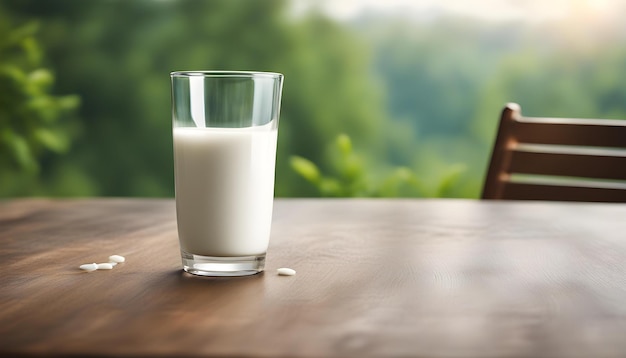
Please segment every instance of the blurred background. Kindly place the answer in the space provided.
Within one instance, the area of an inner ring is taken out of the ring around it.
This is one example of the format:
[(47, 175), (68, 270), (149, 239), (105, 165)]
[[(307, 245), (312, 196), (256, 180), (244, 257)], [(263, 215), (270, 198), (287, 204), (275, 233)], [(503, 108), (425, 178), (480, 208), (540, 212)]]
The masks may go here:
[(276, 191), (277, 197), (336, 196), (399, 197), (451, 197), (478, 198), (501, 110), (506, 101), (519, 102), (525, 115), (603, 118), (626, 118), (626, 23), (621, 18), (626, 11), (626, 3), (619, 0), (473, 0), (333, 0), (0, 0), (0, 197), (41, 196), (115, 196), (170, 197), (174, 196), (169, 72), (176, 70), (253, 70), (282, 72), (285, 76), (277, 158)]

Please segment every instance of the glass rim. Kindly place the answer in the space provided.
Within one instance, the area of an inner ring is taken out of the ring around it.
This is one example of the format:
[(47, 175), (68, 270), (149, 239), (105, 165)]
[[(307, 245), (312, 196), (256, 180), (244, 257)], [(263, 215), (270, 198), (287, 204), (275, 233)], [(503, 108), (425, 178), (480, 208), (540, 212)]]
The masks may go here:
[(283, 74), (276, 72), (250, 71), (234, 71), (212, 70), (193, 70), (189, 71), (174, 71), (170, 73), (171, 78), (178, 77), (213, 77), (217, 78), (226, 77), (233, 77), (248, 78), (259, 77), (278, 78), (282, 78)]

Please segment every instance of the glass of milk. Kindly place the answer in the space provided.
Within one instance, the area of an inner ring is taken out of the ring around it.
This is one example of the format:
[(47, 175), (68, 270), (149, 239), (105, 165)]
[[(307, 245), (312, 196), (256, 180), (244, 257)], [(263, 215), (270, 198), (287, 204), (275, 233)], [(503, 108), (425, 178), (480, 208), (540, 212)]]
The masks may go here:
[(278, 73), (217, 71), (180, 71), (171, 73), (176, 207), (178, 232), (183, 268), (188, 273), (206, 276), (234, 276), (251, 275), (263, 271), (270, 235), (273, 205), (277, 135), (282, 89), (283, 75)]

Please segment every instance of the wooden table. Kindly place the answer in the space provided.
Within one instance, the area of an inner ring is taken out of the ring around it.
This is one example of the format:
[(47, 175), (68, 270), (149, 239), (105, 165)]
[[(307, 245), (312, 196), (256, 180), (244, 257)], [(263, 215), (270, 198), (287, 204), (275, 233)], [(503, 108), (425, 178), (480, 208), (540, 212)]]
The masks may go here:
[[(64, 356), (191, 357), (214, 356), (239, 357), (429, 357), (525, 357), (530, 356), (575, 357), (626, 356), (626, 205), (616, 204), (517, 202), (485, 202), (470, 200), (357, 200), (281, 199), (276, 201), (271, 244), (265, 274), (239, 278), (206, 278), (182, 273), (177, 240), (174, 201), (165, 199), (90, 199), (68, 200), (23, 199), (0, 201), (0, 356)], [(124, 255), (128, 261), (110, 271), (80, 272), (79, 264), (106, 261), (110, 254)], [(296, 268), (298, 275), (290, 277), (275, 275), (278, 267)]]

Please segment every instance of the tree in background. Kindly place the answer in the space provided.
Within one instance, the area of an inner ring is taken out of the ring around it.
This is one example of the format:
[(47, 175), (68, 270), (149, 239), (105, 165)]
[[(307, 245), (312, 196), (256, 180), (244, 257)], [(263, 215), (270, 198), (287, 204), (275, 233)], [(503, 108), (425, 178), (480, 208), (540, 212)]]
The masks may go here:
[(278, 0), (251, 1), (233, 0), (196, 1), (96, 0), (87, 2), (66, 0), (45, 1), (3, 0), (13, 17), (19, 20), (39, 19), (42, 26), (42, 40), (57, 74), (59, 90), (77, 93), (82, 97), (80, 116), (84, 130), (69, 153), (56, 162), (58, 181), (77, 184), (72, 195), (173, 196), (173, 179), (169, 72), (175, 70), (203, 69), (236, 70), (265, 70), (285, 73), (285, 80), (279, 139), (276, 186), (276, 196), (317, 195), (289, 166), (288, 157), (294, 154), (303, 155), (325, 167), (329, 165), (328, 145), (340, 132), (353, 136), (355, 144), (374, 156), (382, 151), (382, 125), (386, 121), (380, 94), (370, 81), (367, 54), (348, 31), (318, 14), (296, 19), (289, 16), (287, 2)]
[[(165, 0), (88, 0), (0, 0), (6, 13), (17, 27), (36, 19), (41, 24), (38, 38), (47, 57), (46, 66), (55, 70), (55, 93), (77, 93), (81, 98), (80, 123), (58, 119), (55, 132), (71, 137), (81, 129), (68, 152), (60, 157), (44, 153), (36, 159), (42, 169), (32, 190), (6, 189), (1, 195), (65, 195), (172, 196), (173, 188), (169, 71), (194, 69), (279, 71), (285, 74), (276, 175), (276, 196), (409, 196), (478, 197), (502, 105), (510, 100), (519, 102), (527, 115), (606, 117), (626, 117), (626, 87), (621, 80), (626, 65), (625, 36), (620, 23), (586, 23), (585, 17), (572, 17), (569, 23), (544, 24), (540, 26), (506, 22), (490, 23), (443, 13), (424, 20), (380, 16), (366, 17), (353, 23), (338, 23), (314, 11), (298, 17), (289, 12), (289, 0)], [(6, 160), (0, 166), (5, 174)]]
[(0, 8), (0, 33), (4, 34), (0, 39), (0, 154), (0, 196), (13, 195), (36, 195), (45, 192), (47, 188), (44, 179), (48, 174), (47, 164), (55, 155), (67, 152), (70, 146), (70, 142), (75, 133), (76, 123), (72, 115), (79, 102), (78, 96), (57, 96), (52, 93), (54, 74), (44, 66), (44, 55), (37, 39), (38, 22), (30, 22), (17, 26), (11, 26), (11, 20), (5, 17)]
[(525, 30), (514, 51), (507, 51), (495, 67), (493, 73), (480, 90), (479, 100), (475, 108), (471, 129), (473, 135), (491, 144), (494, 139), (498, 119), (493, 116), (494, 109), (501, 109), (506, 102), (518, 102), (522, 107), (524, 114), (529, 116), (599, 118), (626, 118), (626, 84), (621, 80), (626, 74), (626, 34), (621, 23), (606, 22), (591, 28), (575, 17), (568, 22), (539, 26), (532, 30)]
[[(412, 18), (373, 16), (352, 24), (373, 46), (375, 73), (380, 78), (388, 99), (387, 111), (395, 124), (389, 128), (399, 132), (389, 149), (389, 162), (407, 165), (429, 189), (424, 196), (479, 197), (501, 110), (506, 102), (517, 101), (527, 115), (602, 118), (626, 118), (626, 86), (621, 79), (626, 68), (626, 36), (620, 16), (614, 16), (619, 21), (605, 21), (590, 19), (586, 11), (558, 20), (543, 22), (493, 22), (449, 15), (418, 22)], [(453, 185), (443, 184), (456, 177)]]

